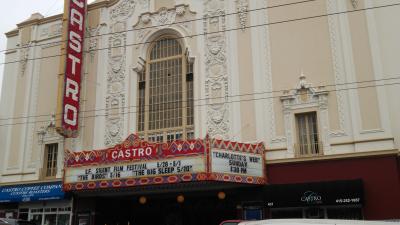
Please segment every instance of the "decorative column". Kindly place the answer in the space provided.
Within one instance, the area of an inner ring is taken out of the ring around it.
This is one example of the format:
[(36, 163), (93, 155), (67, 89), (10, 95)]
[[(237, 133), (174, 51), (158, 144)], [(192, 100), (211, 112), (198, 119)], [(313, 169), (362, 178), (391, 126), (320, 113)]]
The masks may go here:
[(229, 111), (228, 96), (229, 92), (228, 87), (228, 82), (226, 52), (226, 36), (225, 32), (226, 26), (225, 21), (224, 0), (207, 0), (205, 3), (205, 9), (203, 21), (204, 26), (206, 53), (205, 52), (206, 79), (205, 83), (206, 91), (207, 131), (211, 138), (229, 139), (230, 126), (229, 123)]
[(134, 0), (123, 0), (115, 7), (110, 12), (110, 18), (111, 20), (110, 33), (113, 33), (109, 39), (108, 55), (109, 61), (107, 76), (106, 107), (106, 128), (104, 141), (106, 146), (111, 146), (121, 142), (123, 133), (124, 121), (124, 114), (128, 111), (125, 107), (126, 95), (125, 85), (126, 71), (126, 40), (127, 36), (126, 32), (127, 28), (127, 19), (133, 14), (136, 3)]

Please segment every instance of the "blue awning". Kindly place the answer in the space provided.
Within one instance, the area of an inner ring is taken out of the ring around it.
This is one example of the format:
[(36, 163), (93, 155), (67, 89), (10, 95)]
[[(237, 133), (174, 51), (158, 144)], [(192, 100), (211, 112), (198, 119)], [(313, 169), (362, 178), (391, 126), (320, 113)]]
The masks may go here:
[(62, 189), (62, 182), (49, 182), (47, 183), (25, 184), (18, 185), (4, 186), (0, 186), (0, 203), (9, 202), (23, 202), (36, 201), (51, 200), (55, 200), (64, 199), (64, 193)]

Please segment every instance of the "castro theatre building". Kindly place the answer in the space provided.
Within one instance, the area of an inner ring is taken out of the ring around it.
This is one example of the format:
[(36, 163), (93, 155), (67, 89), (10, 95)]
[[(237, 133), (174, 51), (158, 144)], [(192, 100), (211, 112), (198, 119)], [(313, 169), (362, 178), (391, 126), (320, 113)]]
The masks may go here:
[(400, 219), (400, 168), (399, 164), (400, 122), (398, 98), (400, 91), (394, 74), (399, 74), (400, 8), (393, 1), (351, 0), (282, 1), (272, 0), (97, 0), (88, 3), (83, 0), (66, 0), (64, 14), (46, 17), (36, 13), (7, 33), (3, 84), (0, 103), (0, 217), (12, 217), (33, 220), (39, 225), (217, 224), (229, 219), (298, 218), (385, 219)]

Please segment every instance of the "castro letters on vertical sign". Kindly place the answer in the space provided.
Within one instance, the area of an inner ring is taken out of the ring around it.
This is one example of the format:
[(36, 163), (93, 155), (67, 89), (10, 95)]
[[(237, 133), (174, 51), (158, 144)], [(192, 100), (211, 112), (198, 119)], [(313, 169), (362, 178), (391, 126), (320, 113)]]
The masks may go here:
[(85, 22), (86, 0), (70, 0), (69, 5), (68, 35), (65, 79), (63, 101), (63, 109), (62, 126), (65, 134), (70, 137), (77, 133), (78, 127), (79, 100), (80, 96), (80, 89), (83, 54), (84, 33), (85, 27)]

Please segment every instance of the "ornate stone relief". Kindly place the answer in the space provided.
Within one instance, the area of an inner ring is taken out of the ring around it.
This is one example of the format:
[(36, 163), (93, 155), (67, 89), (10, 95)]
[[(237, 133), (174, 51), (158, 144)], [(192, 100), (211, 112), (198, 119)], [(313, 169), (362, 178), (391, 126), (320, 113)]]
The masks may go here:
[(29, 57), (29, 51), (33, 45), (31, 43), (27, 43), (29, 44), (22, 45), (20, 51), (20, 60), (19, 58), (20, 64), (20, 73), (21, 77), (24, 76), (26, 70)]
[(43, 145), (44, 143), (55, 142), (63, 142), (64, 140), (64, 138), (56, 132), (55, 125), (56, 125), (55, 120), (55, 115), (53, 112), (49, 121), (46, 125), (40, 127), (36, 132), (38, 136), (38, 141), (40, 145)]
[(126, 66), (126, 41), (127, 35), (125, 31), (127, 30), (126, 20), (133, 14), (135, 7), (137, 1), (129, 0), (123, 0), (111, 10), (110, 15), (111, 21), (110, 32), (112, 34), (108, 41), (109, 41), (108, 56), (109, 60), (107, 76), (106, 110), (106, 121), (105, 144), (107, 146), (111, 146), (121, 142), (123, 133), (123, 128), (125, 109), (125, 90)]
[[(136, 33), (136, 43), (146, 43), (148, 35), (164, 28), (177, 28), (184, 29), (189, 35), (192, 34), (192, 22), (182, 22), (182, 21), (194, 19), (194, 13), (190, 11), (188, 5), (178, 5), (173, 8), (168, 9), (164, 7), (153, 13), (148, 12), (141, 15), (138, 24), (135, 25)], [(136, 49), (140, 49), (140, 44), (136, 45)]]
[(62, 31), (62, 23), (56, 23), (58, 24), (53, 24), (49, 26), (42, 28), (41, 33), (40, 31), (40, 36), (42, 39), (47, 38), (49, 38), (61, 35)]
[[(341, 51), (341, 46), (339, 34), (338, 19), (338, 15), (328, 16), (329, 35), (330, 35), (331, 50), (333, 65), (333, 71), (334, 73), (336, 86), (334, 87), (337, 89), (341, 89), (339, 84), (344, 83), (343, 77), (345, 74), (344, 63)], [(344, 105), (345, 97), (343, 91), (336, 92), (338, 109), (339, 119), (339, 130), (335, 131), (332, 131), (330, 135), (334, 137), (344, 136), (346, 135), (345, 126), (345, 110)], [(327, 9), (328, 13), (337, 12), (337, 0), (328, 0), (327, 5)]]
[[(29, 154), (30, 154), (30, 162), (28, 168), (37, 169), (37, 172), (40, 173), (44, 158), (43, 159), (45, 148), (45, 144), (49, 144), (58, 143), (58, 159), (62, 159), (63, 155), (64, 141), (67, 140), (74, 142), (79, 140), (79, 138), (72, 138), (66, 139), (62, 136), (57, 133), (55, 125), (55, 114), (52, 112), (50, 121), (44, 126), (43, 126), (37, 130), (39, 149), (40, 153), (36, 155), (36, 159), (31, 157), (33, 157), (32, 150)], [(62, 168), (63, 162), (62, 160), (57, 160), (57, 168), (61, 168)], [(57, 176), (58, 177), (62, 176), (61, 171), (63, 170), (58, 169)], [(78, 149), (76, 145), (71, 145), (71, 149), (75, 150)]]
[(87, 32), (89, 35), (89, 40), (88, 49), (90, 56), (91, 62), (93, 62), (95, 54), (96, 54), (99, 37), (100, 32), (101, 28), (106, 26), (106, 24), (101, 24), (94, 28), (87, 28)]
[(107, 79), (108, 85), (107, 83), (106, 112), (106, 131), (105, 144), (108, 146), (118, 143), (122, 140), (123, 114), (124, 114), (125, 91), (124, 86), (126, 74), (125, 68), (126, 64), (126, 46), (126, 33), (114, 33), (109, 39), (109, 48), (108, 52), (109, 60)]
[(318, 110), (318, 115), (317, 119), (321, 130), (319, 130), (319, 136), (323, 145), (323, 152), (326, 153), (330, 151), (329, 136), (329, 128), (328, 105), (328, 91), (325, 90), (324, 87), (313, 88), (311, 84), (307, 82), (304, 74), (301, 74), (298, 85), (294, 89), (289, 91), (285, 91), (280, 99), (283, 105), (284, 123), (286, 135), (287, 145), (287, 157), (294, 157), (295, 153), (294, 148), (295, 141), (294, 112), (295, 110), (304, 109), (310, 108), (310, 110)]
[(53, 113), (50, 120), (47, 124), (47, 125), (40, 127), (37, 131), (37, 132), (39, 139), (39, 143), (42, 144), (46, 136), (47, 138), (49, 137), (58, 136), (58, 133), (52, 128), (55, 128), (55, 114)]
[(161, 7), (157, 14), (153, 14), (151, 19), (153, 27), (154, 26), (160, 26), (173, 23), (175, 21), (176, 11), (168, 10), (167, 8), (163, 7), (162, 9)]
[(352, 5), (354, 9), (357, 9), (358, 5), (358, 0), (350, 0)]
[[(180, 37), (186, 37), (180, 40), (186, 45), (187, 37), (193, 33), (192, 26), (195, 22), (196, 14), (190, 10), (188, 5), (177, 5), (172, 8), (161, 8), (155, 12), (148, 12), (141, 14), (137, 23), (133, 27), (134, 31), (134, 43), (138, 43), (135, 47), (138, 54), (131, 66), (133, 72), (138, 74), (142, 72), (146, 64), (145, 60), (147, 56), (149, 44), (153, 40), (154, 37), (165, 34), (171, 34)], [(189, 46), (186, 46), (186, 54), (189, 60), (194, 58), (190, 56)], [(189, 22), (183, 22), (185, 21), (191, 21)]]
[(242, 31), (244, 31), (246, 27), (247, 22), (248, 4), (248, 0), (236, 0), (236, 5), (238, 12), (239, 21)]
[(203, 21), (204, 27), (206, 52), (205, 54), (206, 80), (207, 116), (207, 132), (212, 137), (228, 139), (230, 130), (229, 123), (229, 105), (226, 103), (229, 93), (226, 56), (226, 36), (224, 32), (218, 32), (225, 30), (225, 9), (223, 0), (207, 0), (205, 3), (205, 9)]
[(145, 12), (149, 10), (150, 6), (150, 0), (139, 0), (140, 10), (141, 12)]
[[(188, 35), (188, 36), (192, 34), (192, 25), (193, 21), (189, 22), (182, 22), (185, 21), (189, 21), (195, 19), (195, 13), (190, 11), (188, 5), (178, 5), (173, 8), (168, 9), (164, 7), (159, 9), (157, 12), (151, 13), (150, 12), (144, 13), (140, 16), (139, 21), (134, 27), (136, 35), (135, 34), (136, 43), (147, 43), (149, 35), (159, 30), (166, 28), (172, 28), (178, 30), (185, 30), (185, 36)], [(138, 49), (142, 46), (140, 45), (136, 45), (136, 49)]]
[(130, 17), (133, 14), (136, 3), (136, 1), (134, 0), (122, 0), (116, 7), (111, 10), (110, 17), (112, 21), (123, 21)]

